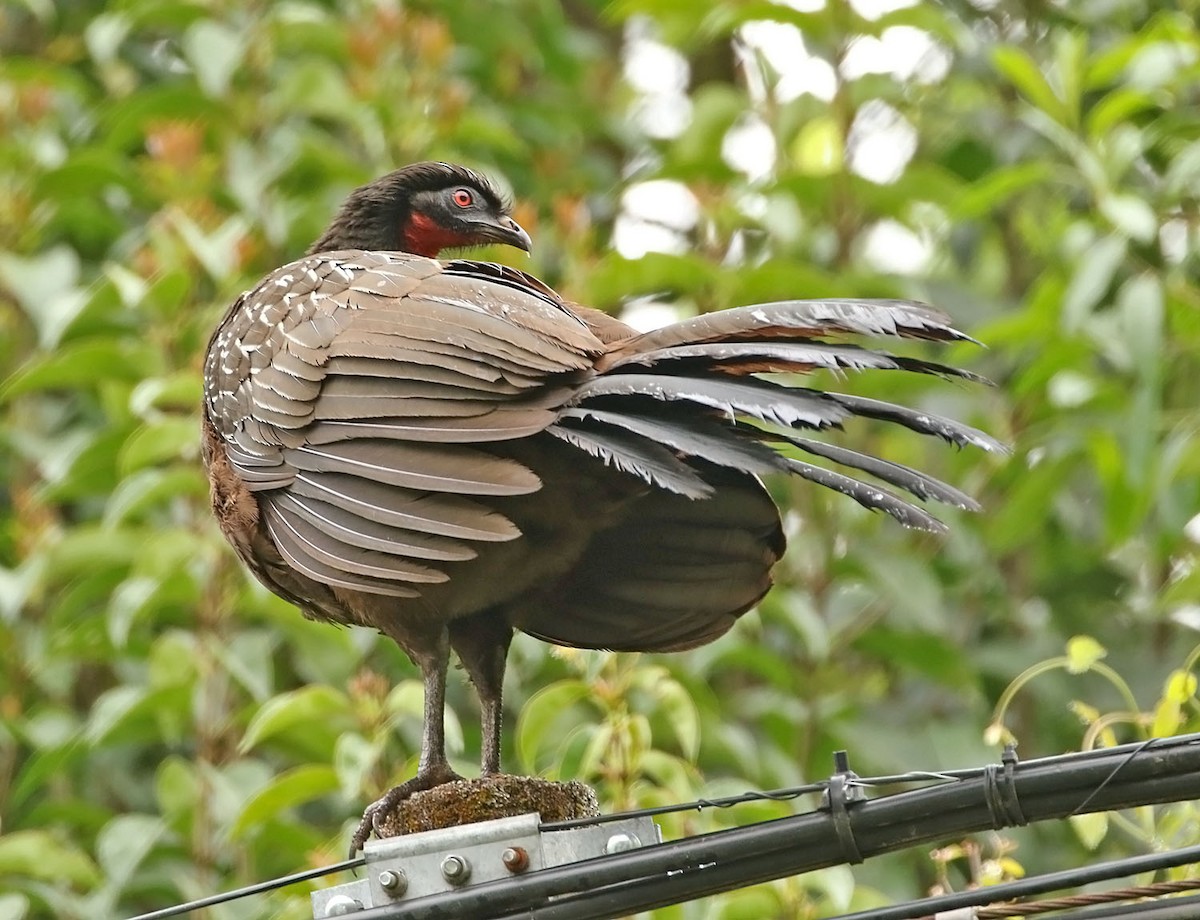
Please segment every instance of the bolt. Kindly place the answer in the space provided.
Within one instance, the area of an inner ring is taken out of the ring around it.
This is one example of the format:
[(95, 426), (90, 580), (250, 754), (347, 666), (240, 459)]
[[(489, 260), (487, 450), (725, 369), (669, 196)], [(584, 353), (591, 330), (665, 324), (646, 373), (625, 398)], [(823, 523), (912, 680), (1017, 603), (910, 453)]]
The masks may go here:
[(631, 833), (622, 832), (615, 834), (608, 839), (605, 846), (605, 853), (610, 855), (628, 851), (641, 846), (640, 841), (637, 836)]
[(522, 847), (517, 846), (506, 848), (502, 853), (501, 858), (503, 865), (511, 872), (515, 874), (522, 873), (528, 868), (530, 860), (528, 852)]
[(385, 870), (380, 873), (378, 878), (379, 883), (384, 890), (394, 897), (400, 897), (406, 893), (408, 886), (408, 880), (405, 873), (401, 868), (394, 870)]
[(469, 862), (463, 857), (455, 854), (445, 856), (441, 864), (441, 870), (445, 879), (452, 884), (457, 885), (463, 884), (468, 880), (471, 871)]
[(346, 895), (336, 895), (327, 901), (326, 908), (325, 917), (335, 917), (348, 915), (357, 912), (361, 911), (365, 908), (360, 901)]

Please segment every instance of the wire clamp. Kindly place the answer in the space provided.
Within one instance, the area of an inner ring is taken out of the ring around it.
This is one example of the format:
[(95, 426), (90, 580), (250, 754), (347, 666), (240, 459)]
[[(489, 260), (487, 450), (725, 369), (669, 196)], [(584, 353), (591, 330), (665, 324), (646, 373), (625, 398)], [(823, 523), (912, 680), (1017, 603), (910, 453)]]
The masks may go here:
[(614, 853), (623, 852), (660, 841), (658, 828), (649, 817), (632, 817), (610, 822), (558, 830), (543, 830), (536, 813), (367, 842), (364, 848), (366, 878), (311, 893), (314, 920), (350, 915), (373, 908), (408, 902), (431, 895)]
[(858, 782), (859, 776), (849, 768), (847, 752), (843, 750), (834, 753), (835, 770), (823, 795), (820, 809), (829, 811), (842, 853), (847, 863), (856, 864), (864, 861), (853, 832), (848, 806), (866, 799), (865, 791)]
[(988, 764), (984, 770), (984, 792), (985, 798), (994, 829), (1027, 825), (1028, 821), (1024, 814), (1019, 801), (1015, 780), (1015, 771), (1019, 762), (1015, 744), (1008, 744), (1004, 749), (1000, 764)]

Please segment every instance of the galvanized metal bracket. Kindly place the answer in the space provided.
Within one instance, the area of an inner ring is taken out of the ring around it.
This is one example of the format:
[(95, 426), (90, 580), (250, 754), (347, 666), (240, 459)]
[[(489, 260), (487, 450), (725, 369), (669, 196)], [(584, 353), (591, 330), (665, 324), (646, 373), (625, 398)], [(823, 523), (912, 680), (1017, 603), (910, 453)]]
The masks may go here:
[(659, 829), (648, 816), (556, 830), (540, 830), (540, 815), (530, 814), (368, 842), (364, 848), (366, 878), (311, 893), (314, 920), (346, 916), (371, 908), (380, 907), (565, 864), (660, 842)]

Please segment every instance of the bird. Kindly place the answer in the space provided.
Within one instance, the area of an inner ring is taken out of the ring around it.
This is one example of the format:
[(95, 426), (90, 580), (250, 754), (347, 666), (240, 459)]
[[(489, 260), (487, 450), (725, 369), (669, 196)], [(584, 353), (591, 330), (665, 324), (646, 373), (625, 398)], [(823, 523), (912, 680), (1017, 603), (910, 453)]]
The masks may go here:
[(566, 647), (666, 653), (700, 646), (721, 636), (765, 595), (786, 544), (779, 511), (762, 477), (787, 473), (836, 491), (911, 528), (942, 532), (944, 525), (912, 498), (978, 510), (974, 498), (929, 474), (819, 437), (856, 417), (881, 421), (959, 445), (1003, 452), (1000, 441), (963, 423), (877, 399), (798, 385), (808, 371), (905, 371), (966, 380), (982, 379), (967, 371), (860, 342), (887, 336), (945, 343), (973, 340), (927, 305), (905, 300), (793, 299), (716, 311), (643, 333), (598, 310), (569, 302), (531, 274), (509, 266), (463, 258), (438, 259), (443, 250), (495, 243), (530, 252), (531, 238), (511, 216), (512, 204), (485, 175), (464, 166), (427, 161), (398, 169), (352, 192), (305, 256), (272, 272), (233, 302), (210, 337), (203, 369), (202, 452), (218, 527), (259, 582), (315, 620), (374, 628), (400, 645), (423, 674), (423, 725), (418, 771), (368, 807), (351, 843), (352, 854), (379, 828), (380, 818), (412, 794), (459, 778), (446, 759), (443, 715), (449, 654), (456, 653), (481, 700), (482, 775), (501, 771), (502, 680), (514, 630)]

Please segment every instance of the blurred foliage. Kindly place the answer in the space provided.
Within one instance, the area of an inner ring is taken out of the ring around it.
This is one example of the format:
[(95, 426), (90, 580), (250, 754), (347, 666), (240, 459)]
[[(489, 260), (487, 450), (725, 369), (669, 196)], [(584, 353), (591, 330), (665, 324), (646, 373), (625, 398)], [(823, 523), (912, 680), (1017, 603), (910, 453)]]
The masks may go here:
[[(0, 370), (0, 919), (121, 917), (338, 859), (356, 810), (415, 766), (421, 695), (414, 669), (389, 641), (308, 622), (245, 577), (211, 523), (196, 445), (200, 352), (224, 305), (262, 273), (304, 251), (349, 187), (405, 162), (438, 157), (486, 168), (513, 189), (537, 248), (531, 267), (570, 297), (615, 311), (695, 311), (795, 295), (913, 296), (936, 302), (991, 348), (951, 354), (997, 381), (994, 391), (879, 375), (846, 384), (962, 417), (1013, 442), (1014, 456), (1000, 461), (868, 427), (846, 433), (847, 442), (927, 469), (980, 495), (985, 514), (951, 515), (948, 539), (922, 538), (804, 483), (772, 483), (787, 506), (791, 546), (774, 593), (724, 640), (683, 656), (568, 654), (522, 638), (510, 657), (508, 765), (593, 781), (612, 808), (799, 783), (829, 774), (832, 751), (847, 747), (860, 774), (982, 764), (1010, 732), (1026, 756), (1200, 728), (1196, 693), (1200, 520), (1200, 33), (1196, 1), (890, 3), (637, 0), (347, 0), (165, 0), (9, 0), (0, 10)], [(1079, 864), (1198, 835), (1195, 811), (1180, 806), (1052, 826), (819, 872), (660, 913), (667, 918), (821, 917), (942, 889)], [(468, 772), (478, 750), (475, 699), (455, 677), (448, 728), (454, 758)], [(209, 911), (220, 920), (309, 917), (302, 887)], [(771, 803), (666, 819), (668, 836), (778, 815), (795, 806)]]

